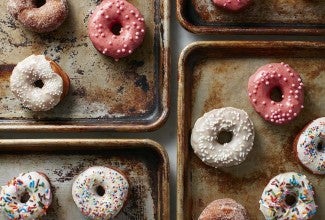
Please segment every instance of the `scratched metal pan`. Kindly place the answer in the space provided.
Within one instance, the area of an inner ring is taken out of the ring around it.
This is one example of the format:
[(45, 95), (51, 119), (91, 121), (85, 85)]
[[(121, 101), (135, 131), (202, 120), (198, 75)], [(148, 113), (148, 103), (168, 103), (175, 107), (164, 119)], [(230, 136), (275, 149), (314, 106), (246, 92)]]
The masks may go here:
[(253, 0), (253, 4), (240, 13), (232, 13), (226, 12), (214, 6), (211, 0), (176, 0), (177, 8), (177, 15), (178, 19), (184, 28), (194, 33), (223, 34), (282, 34), (315, 35), (325, 35), (325, 0), (319, 0)]
[[(125, 206), (116, 219), (123, 220), (131, 219), (156, 220), (169, 220), (169, 164), (166, 151), (158, 143), (148, 140), (109, 140), (105, 139), (99, 140), (90, 139), (80, 140), (71, 139), (51, 140), (32, 140), (0, 140), (0, 185), (4, 185), (12, 178), (23, 172), (34, 171), (39, 171), (44, 173), (48, 176), (52, 186), (54, 198), (47, 215), (41, 219), (48, 220), (55, 220), (60, 219), (64, 220), (81, 219), (85, 219), (74, 203), (71, 192), (73, 181), (78, 174), (89, 167), (97, 165), (115, 167), (122, 171), (129, 178), (130, 186), (130, 196)], [(0, 219), (5, 220), (2, 215)]]
[[(199, 215), (208, 204), (216, 199), (228, 197), (235, 199), (246, 207), (251, 219), (264, 219), (259, 210), (259, 199), (265, 186), (271, 178), (283, 172), (293, 171), (305, 174), (314, 186), (316, 193), (316, 202), (319, 206), (318, 214), (314, 219), (320, 219), (325, 216), (325, 178), (311, 174), (302, 168), (294, 158), (292, 144), (296, 135), (310, 121), (318, 117), (324, 116), (325, 110), (325, 43), (315, 42), (233, 42), (198, 42), (190, 45), (183, 51), (179, 61), (179, 88), (178, 111), (178, 139), (177, 220), (197, 219)], [(216, 108), (230, 106), (246, 110), (254, 124), (256, 134), (254, 146), (247, 159), (240, 165), (224, 169), (217, 169), (207, 166), (195, 155), (190, 144), (191, 131), (196, 120), (206, 112)], [(305, 85), (305, 107), (299, 116), (292, 123), (282, 126), (273, 125), (263, 120), (253, 109), (248, 99), (246, 89), (249, 77), (261, 66), (272, 62), (284, 62), (289, 64), (300, 73)]]
[[(136, 0), (128, 1), (139, 9), (144, 16), (146, 23), (146, 34), (143, 45), (135, 51), (132, 55), (117, 62), (98, 53), (88, 37), (87, 28), (88, 19), (91, 12), (100, 1), (69, 0), (69, 17), (58, 30), (48, 34), (35, 34), (28, 31), (11, 18), (6, 9), (6, 1), (0, 1), (0, 130), (29, 131), (33, 130), (52, 131), (95, 131), (102, 130), (139, 132), (158, 129), (166, 120), (169, 109), (169, 70), (170, 66), (169, 49), (169, 0), (142, 1)], [(19, 62), (31, 54), (44, 54), (58, 62), (71, 78), (71, 88), (67, 97), (51, 111), (43, 113), (36, 113), (22, 107), (14, 97), (9, 88), (9, 77), (14, 66)]]

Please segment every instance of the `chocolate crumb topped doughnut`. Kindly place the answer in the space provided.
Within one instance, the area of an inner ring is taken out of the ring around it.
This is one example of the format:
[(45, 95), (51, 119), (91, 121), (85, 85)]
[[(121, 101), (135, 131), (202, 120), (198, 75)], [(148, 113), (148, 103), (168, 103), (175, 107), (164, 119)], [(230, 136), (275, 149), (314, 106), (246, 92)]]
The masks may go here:
[(10, 78), (10, 86), (11, 90), (24, 107), (31, 109), (33, 111), (48, 111), (57, 105), (68, 93), (70, 82), (68, 75), (62, 70), (58, 64), (43, 55), (32, 55), (19, 62), (14, 69)]
[(56, 29), (63, 23), (66, 18), (68, 14), (68, 5), (66, 0), (8, 0), (7, 6), (9, 13), (23, 25), (23, 26), (32, 31), (40, 33), (50, 32)]
[(249, 220), (248, 215), (246, 210), (242, 205), (238, 203), (234, 200), (229, 198), (224, 198), (226, 199), (219, 199), (212, 202), (206, 207), (200, 215), (198, 219), (199, 220)]
[(113, 218), (120, 212), (124, 205), (128, 197), (129, 185), (128, 181), (125, 175), (119, 171), (111, 168), (100, 166), (95, 166), (89, 168), (80, 174), (76, 179), (73, 184), (72, 189), (72, 193), (73, 199), (75, 203), (82, 213), (84, 215), (92, 219), (104, 220)]
[(33, 220), (45, 215), (47, 210), (51, 204), (52, 200), (52, 196), (51, 187), (48, 179), (46, 175), (42, 173), (38, 172), (30, 172), (28, 173), (22, 173), (17, 177), (10, 181), (9, 181), (7, 185), (1, 187), (0, 198), (0, 207), (2, 211), (9, 219), (14, 220)]
[(254, 129), (252, 121), (249, 119), (248, 115), (245, 111), (231, 107), (224, 107), (226, 108), (215, 109), (206, 113), (196, 121), (192, 130), (191, 141), (191, 145), (195, 153), (202, 161), (208, 165), (216, 168), (233, 166), (242, 163), (246, 158), (253, 146), (254, 138)]

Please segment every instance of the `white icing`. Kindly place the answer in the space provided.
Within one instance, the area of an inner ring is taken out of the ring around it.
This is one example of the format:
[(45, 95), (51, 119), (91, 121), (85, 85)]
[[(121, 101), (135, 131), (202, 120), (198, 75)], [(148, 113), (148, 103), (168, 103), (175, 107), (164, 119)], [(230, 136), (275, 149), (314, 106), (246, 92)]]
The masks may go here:
[[(29, 173), (23, 173), (9, 182), (9, 183), (1, 188), (0, 199), (0, 206), (3, 213), (10, 219), (17, 219), (32, 220), (37, 219), (41, 216), (45, 215), (47, 210), (50, 205), (52, 201), (52, 197), (50, 185), (46, 177), (37, 172), (31, 172)], [(20, 201), (22, 196), (27, 191), (30, 197), (28, 201), (24, 203)]]
[[(12, 73), (10, 80), (10, 88), (13, 93), (22, 104), (24, 106), (34, 111), (46, 111), (51, 109), (58, 104), (61, 99), (61, 96), (63, 92), (63, 81), (61, 77), (56, 73), (52, 69), (49, 61), (45, 57), (44, 55), (32, 55), (17, 64)], [(41, 80), (44, 84), (42, 88), (37, 88), (34, 84), (37, 80)]]
[[(197, 120), (192, 131), (191, 140), (191, 144), (194, 151), (202, 161), (209, 165), (217, 168), (220, 167), (226, 167), (241, 164), (246, 158), (246, 157), (253, 147), (254, 137), (254, 129), (252, 121), (249, 118), (247, 113), (242, 110), (230, 107), (215, 109), (206, 113), (202, 117)], [(233, 138), (229, 143), (221, 144), (217, 142), (217, 134), (222, 131), (233, 132)]]
[[(305, 175), (300, 174), (293, 172), (289, 172), (287, 173), (279, 174), (271, 180), (265, 188), (259, 202), (260, 204), (260, 209), (264, 216), (268, 220), (288, 220), (292, 219), (307, 220), (311, 218), (316, 212), (317, 207), (314, 201), (314, 193), (313, 189)], [(296, 203), (292, 204), (287, 204), (285, 199), (287, 195), (291, 195), (295, 197)]]
[[(298, 157), (302, 164), (314, 173), (317, 174), (325, 174), (325, 117), (323, 117), (315, 120), (310, 124), (304, 130), (299, 137), (297, 144), (297, 151)], [(318, 144), (322, 145), (322, 149), (317, 149)]]
[[(110, 219), (114, 217), (119, 213), (123, 206), (128, 196), (129, 185), (127, 179), (121, 174), (115, 170), (110, 168), (99, 166), (88, 168), (88, 169), (79, 175), (73, 184), (72, 189), (72, 195), (75, 202), (77, 206), (84, 215), (89, 217), (92, 219), (96, 219), (101, 220)], [(96, 190), (98, 186), (102, 187), (105, 191), (104, 195), (100, 196)]]

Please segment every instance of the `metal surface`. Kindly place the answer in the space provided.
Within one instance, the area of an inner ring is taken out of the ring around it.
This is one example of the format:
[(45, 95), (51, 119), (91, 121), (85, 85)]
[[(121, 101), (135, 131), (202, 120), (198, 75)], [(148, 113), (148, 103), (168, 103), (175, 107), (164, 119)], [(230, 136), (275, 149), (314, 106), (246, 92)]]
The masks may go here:
[[(130, 0), (141, 12), (144, 16), (147, 30), (143, 44), (130, 57), (116, 61), (102, 55), (96, 51), (89, 39), (87, 31), (87, 24), (89, 15), (99, 1), (87, 1), (69, 0), (69, 6), (70, 10), (68, 19), (58, 30), (47, 34), (35, 34), (26, 30), (9, 15), (6, 9), (6, 1), (0, 2), (0, 53), (0, 130), (34, 130), (51, 131), (106, 130), (129, 131), (144, 131), (157, 129), (163, 124), (167, 117), (169, 109), (169, 97), (168, 99), (170, 62), (169, 53), (169, 0), (158, 0), (145, 2), (136, 0)], [(44, 54), (56, 61), (70, 77), (71, 83), (69, 94), (62, 102), (51, 111), (43, 113), (36, 113), (22, 107), (14, 97), (9, 88), (9, 78), (14, 65), (31, 54)]]
[[(61, 140), (0, 140), (0, 185), (4, 185), (9, 180), (23, 172), (34, 171), (39, 171), (44, 173), (49, 177), (52, 187), (54, 198), (47, 215), (42, 219), (46, 220), (69, 219), (85, 219), (80, 212), (72, 199), (71, 188), (75, 177), (81, 172), (91, 166), (99, 165), (115, 167), (121, 170), (129, 178), (130, 186), (130, 195), (126, 205), (116, 219), (127, 220), (125, 219), (165, 220), (169, 220), (169, 164), (167, 154), (163, 148), (155, 142), (148, 140), (97, 140), (87, 139), (83, 140), (63, 139)], [(1, 220), (5, 218), (0, 217)]]
[[(317, 117), (324, 116), (325, 108), (325, 44), (318, 42), (200, 42), (189, 45), (183, 52), (179, 61), (179, 87), (178, 110), (178, 145), (177, 216), (178, 220), (197, 219), (199, 215), (208, 204), (215, 199), (229, 197), (235, 199), (246, 207), (251, 219), (264, 219), (259, 210), (259, 199), (268, 181), (276, 175), (283, 172), (294, 171), (306, 174), (315, 188), (316, 194), (316, 202), (319, 206), (317, 215), (314, 219), (321, 219), (320, 216), (325, 216), (325, 181), (324, 177), (313, 175), (301, 167), (294, 157), (292, 144), (295, 137), (306, 124)], [(226, 106), (230, 106), (246, 110), (254, 124), (255, 130), (255, 140), (253, 149), (246, 160), (240, 165), (229, 168), (217, 169), (205, 165), (194, 153), (190, 144), (190, 134), (195, 121), (207, 111)], [(292, 123), (282, 126), (273, 125), (263, 120), (254, 110), (249, 101), (246, 90), (249, 76), (261, 66), (268, 63), (281, 61), (287, 63), (301, 74), (305, 87), (305, 107), (299, 116)]]
[(245, 34), (288, 34), (311, 35), (325, 35), (325, 1), (321, 0), (310, 1), (302, 0), (292, 0), (288, 1), (282, 0), (254, 0), (252, 5), (243, 11), (238, 13), (230, 13), (218, 8), (213, 5), (212, 0), (177, 0), (177, 16), (183, 27), (192, 32), (197, 33), (208, 33)]

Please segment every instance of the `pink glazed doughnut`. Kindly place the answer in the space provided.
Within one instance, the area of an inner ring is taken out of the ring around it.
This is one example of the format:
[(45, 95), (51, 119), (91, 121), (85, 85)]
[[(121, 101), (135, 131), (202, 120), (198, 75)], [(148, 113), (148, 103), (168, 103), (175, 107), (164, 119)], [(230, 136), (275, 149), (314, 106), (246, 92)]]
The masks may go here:
[(219, 7), (229, 11), (236, 12), (240, 11), (246, 8), (247, 6), (251, 4), (251, 0), (212, 0), (215, 5)]
[[(303, 107), (304, 95), (302, 79), (300, 78), (299, 74), (288, 65), (289, 64), (279, 63), (272, 63), (261, 67), (249, 78), (248, 87), (248, 93), (251, 103), (255, 109), (265, 120), (278, 125), (285, 124), (297, 117)], [(282, 100), (278, 101), (273, 101), (271, 98), (271, 92), (275, 89), (281, 90), (282, 96)]]
[(117, 60), (133, 53), (135, 49), (142, 44), (145, 34), (145, 23), (142, 14), (131, 4), (124, 0), (103, 0), (101, 4), (97, 6), (89, 21), (88, 28), (90, 38), (95, 48), (104, 55), (111, 57)]

